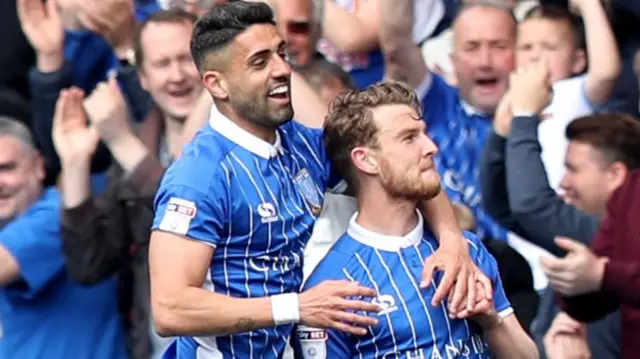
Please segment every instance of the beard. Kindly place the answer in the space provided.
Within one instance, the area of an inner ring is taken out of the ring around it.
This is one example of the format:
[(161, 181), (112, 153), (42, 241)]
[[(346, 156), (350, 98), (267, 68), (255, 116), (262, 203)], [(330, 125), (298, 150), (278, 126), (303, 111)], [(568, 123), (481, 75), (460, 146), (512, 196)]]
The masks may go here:
[(275, 129), (292, 119), (294, 114), (291, 101), (287, 105), (281, 106), (274, 104), (270, 104), (266, 93), (250, 95), (236, 89), (235, 95), (229, 98), (230, 103), (240, 117), (252, 123), (269, 128)]
[(424, 178), (423, 174), (417, 167), (413, 167), (408, 171), (394, 170), (393, 166), (390, 161), (384, 160), (380, 160), (380, 176), (383, 188), (394, 197), (406, 198), (412, 200), (428, 200), (434, 198), (441, 190), (441, 185), (437, 175), (434, 169), (433, 177)]

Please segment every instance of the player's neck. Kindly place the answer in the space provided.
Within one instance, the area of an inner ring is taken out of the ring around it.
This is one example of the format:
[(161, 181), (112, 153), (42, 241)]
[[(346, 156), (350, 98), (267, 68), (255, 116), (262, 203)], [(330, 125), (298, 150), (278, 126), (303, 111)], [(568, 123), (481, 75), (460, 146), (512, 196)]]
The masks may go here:
[(356, 221), (359, 225), (368, 230), (381, 234), (391, 236), (404, 236), (416, 228), (418, 221), (416, 210), (417, 206), (416, 202), (405, 199), (395, 199), (383, 194), (379, 195), (366, 195), (358, 198), (359, 206)]

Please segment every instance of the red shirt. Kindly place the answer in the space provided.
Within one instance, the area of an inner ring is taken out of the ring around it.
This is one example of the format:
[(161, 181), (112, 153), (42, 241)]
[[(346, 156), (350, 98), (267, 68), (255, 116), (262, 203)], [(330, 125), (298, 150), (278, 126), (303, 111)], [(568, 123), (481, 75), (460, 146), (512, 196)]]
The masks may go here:
[(601, 226), (591, 246), (593, 252), (600, 256), (608, 257), (609, 261), (605, 268), (600, 292), (576, 296), (560, 298), (560, 306), (571, 316), (577, 320), (585, 322), (595, 321), (614, 311), (620, 309), (622, 317), (622, 335), (621, 350), (623, 359), (637, 359), (640, 352), (640, 169), (629, 174), (624, 184), (613, 193), (609, 201), (607, 217)]

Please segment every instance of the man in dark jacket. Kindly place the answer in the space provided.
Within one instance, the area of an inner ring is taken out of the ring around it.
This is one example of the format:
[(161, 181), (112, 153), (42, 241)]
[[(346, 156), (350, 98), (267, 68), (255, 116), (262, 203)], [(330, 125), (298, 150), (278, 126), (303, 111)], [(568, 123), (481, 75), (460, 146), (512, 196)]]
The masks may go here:
[[(156, 13), (143, 23), (135, 40), (136, 60), (142, 85), (151, 94), (159, 109), (151, 112), (138, 128), (138, 136), (131, 130), (126, 101), (115, 80), (100, 84), (85, 100), (85, 107), (92, 124), (89, 132), (85, 136), (67, 132), (64, 138), (56, 142), (56, 149), (61, 160), (64, 209), (62, 216), (62, 232), (69, 273), (79, 283), (89, 285), (100, 281), (116, 273), (121, 275), (123, 308), (130, 327), (129, 336), (133, 359), (149, 358), (151, 353), (162, 352), (163, 344), (153, 331), (150, 319), (149, 284), (147, 250), (153, 216), (153, 197), (164, 170), (171, 162), (181, 137), (183, 124), (196, 102), (202, 90), (199, 74), (190, 57), (189, 41), (196, 17), (178, 9)], [(94, 197), (89, 190), (89, 166), (95, 147), (81, 145), (65, 152), (64, 147), (75, 141), (89, 141), (91, 135), (99, 136), (109, 149), (116, 163), (109, 171), (109, 183), (105, 193)]]

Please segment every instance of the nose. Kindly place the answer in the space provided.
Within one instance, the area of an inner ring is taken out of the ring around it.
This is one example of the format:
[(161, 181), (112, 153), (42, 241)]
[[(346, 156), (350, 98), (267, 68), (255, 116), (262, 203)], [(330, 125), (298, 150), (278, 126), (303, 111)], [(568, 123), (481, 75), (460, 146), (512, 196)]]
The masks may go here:
[(423, 156), (428, 157), (432, 157), (436, 155), (439, 151), (437, 146), (433, 140), (425, 133), (423, 133), (421, 137), (422, 137), (423, 152)]
[(289, 77), (291, 74), (291, 67), (285, 58), (282, 57), (278, 54), (276, 54), (271, 73), (271, 76), (274, 78)]
[(174, 61), (170, 67), (169, 72), (169, 80), (172, 82), (180, 82), (184, 80), (185, 79), (185, 75), (183, 70), (183, 66), (178, 62)]
[(481, 48), (481, 49), (478, 53), (478, 65), (483, 68), (491, 68), (492, 66), (492, 58), (491, 49), (487, 46), (485, 46)]

